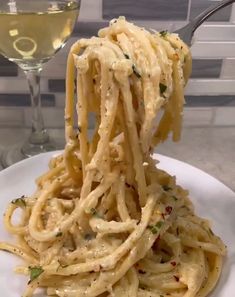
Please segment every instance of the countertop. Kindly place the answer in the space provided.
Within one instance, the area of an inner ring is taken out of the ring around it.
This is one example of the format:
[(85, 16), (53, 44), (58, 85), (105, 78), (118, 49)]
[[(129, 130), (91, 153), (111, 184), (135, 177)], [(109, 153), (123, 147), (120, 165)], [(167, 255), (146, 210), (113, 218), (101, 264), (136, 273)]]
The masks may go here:
[[(158, 147), (157, 152), (186, 162), (203, 170), (221, 181), (234, 191), (235, 191), (235, 127), (218, 127), (209, 126), (205, 127), (187, 127), (183, 129), (181, 141), (176, 144), (169, 140)], [(16, 144), (21, 142), (24, 137), (28, 134), (28, 130), (24, 129), (8, 128), (0, 129), (0, 152), (9, 148)], [(58, 145), (59, 143), (59, 148), (63, 147), (64, 141), (63, 130), (59, 129), (54, 129), (49, 131)]]

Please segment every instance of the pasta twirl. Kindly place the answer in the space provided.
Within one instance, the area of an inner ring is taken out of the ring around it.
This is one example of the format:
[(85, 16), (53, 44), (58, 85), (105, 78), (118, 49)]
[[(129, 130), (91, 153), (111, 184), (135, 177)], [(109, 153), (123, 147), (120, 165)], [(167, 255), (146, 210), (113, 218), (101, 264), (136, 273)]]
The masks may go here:
[[(66, 142), (65, 151), (59, 156), (51, 160), (49, 171), (37, 180), (37, 190), (32, 197), (23, 197), (12, 202), (7, 209), (4, 221), (8, 231), (17, 236), (18, 242), (15, 246), (5, 243), (0, 243), (0, 249), (5, 249), (22, 257), (26, 264), (16, 268), (17, 272), (31, 276), (30, 280), (24, 293), (23, 297), (31, 297), (39, 286), (45, 289), (48, 296), (71, 297), (94, 296), (105, 297), (166, 297), (205, 297), (214, 287), (219, 277), (222, 264), (222, 258), (226, 253), (226, 248), (221, 240), (211, 231), (209, 222), (195, 215), (192, 204), (188, 197), (188, 192), (176, 184), (175, 178), (158, 168), (151, 155), (156, 144), (166, 139), (171, 132), (174, 141), (180, 139), (181, 121), (184, 101), (183, 90), (191, 71), (191, 56), (188, 48), (177, 35), (164, 32), (155, 32), (151, 33), (128, 22), (123, 18), (111, 21), (110, 27), (100, 30), (99, 36), (80, 40), (73, 45), (68, 56), (66, 93), (67, 91), (65, 114)], [(14, 212), (19, 207), (23, 210), (20, 225), (13, 225), (11, 220)], [(96, 126), (91, 136), (88, 132), (88, 119), (92, 114), (96, 121)], [(75, 80), (76, 78), (77, 98), (74, 98)], [(73, 118), (76, 105), (77, 121)]]

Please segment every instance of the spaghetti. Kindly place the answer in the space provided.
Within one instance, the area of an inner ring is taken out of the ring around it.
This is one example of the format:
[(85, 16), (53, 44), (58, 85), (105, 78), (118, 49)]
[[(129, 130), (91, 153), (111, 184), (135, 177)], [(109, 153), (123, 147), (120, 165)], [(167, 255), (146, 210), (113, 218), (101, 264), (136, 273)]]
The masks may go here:
[[(192, 204), (188, 197), (188, 192), (176, 184), (175, 178), (158, 168), (151, 155), (156, 144), (166, 139), (171, 132), (176, 142), (180, 137), (182, 112), (184, 101), (183, 90), (190, 74), (191, 64), (191, 56), (188, 47), (179, 39), (178, 35), (165, 32), (151, 32), (127, 22), (123, 17), (111, 22), (109, 27), (101, 30), (98, 37), (80, 40), (73, 45), (68, 57), (66, 90), (67, 94), (65, 114), (66, 144), (64, 152), (49, 163), (49, 171), (37, 180), (37, 190), (32, 197), (23, 197), (12, 201), (6, 211), (4, 220), (7, 230), (18, 237), (17, 245), (1, 243), (0, 248), (19, 255), (25, 260), (25, 264), (16, 268), (16, 272), (29, 275), (30, 280), (22, 297), (31, 297), (38, 287), (45, 288), (48, 296), (71, 297), (94, 296), (105, 297), (166, 297), (200, 297), (207, 296), (217, 283), (221, 270), (222, 258), (226, 253), (226, 248), (220, 239), (211, 231), (209, 222), (195, 215)], [(22, 209), (21, 221), (17, 226), (12, 223), (13, 214), (18, 207)], [(92, 136), (88, 132), (88, 118), (93, 115), (97, 121)], [(77, 123), (74, 116), (75, 110), (74, 97), (75, 75), (77, 84), (77, 97), (76, 101)]]

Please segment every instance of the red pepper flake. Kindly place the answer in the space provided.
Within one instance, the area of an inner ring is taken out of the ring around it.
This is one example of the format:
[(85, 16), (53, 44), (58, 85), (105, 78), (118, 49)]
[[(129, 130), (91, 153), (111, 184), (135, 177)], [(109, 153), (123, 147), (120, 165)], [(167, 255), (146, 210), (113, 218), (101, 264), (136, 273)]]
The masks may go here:
[(164, 221), (165, 219), (165, 214), (163, 213), (161, 213), (161, 215), (163, 219)]
[(146, 272), (140, 269), (137, 271), (141, 274), (146, 274)]
[(160, 235), (159, 234), (155, 241), (152, 247), (153, 249), (157, 249), (160, 239)]
[(179, 281), (179, 277), (175, 275), (174, 276), (175, 279), (178, 283)]
[(171, 261), (173, 262), (170, 262), (172, 266), (176, 266), (176, 262), (175, 261)]
[(137, 262), (134, 266), (136, 267), (134, 268), (138, 268), (139, 266), (139, 264)]
[(165, 209), (166, 213), (169, 215), (170, 215), (172, 211), (172, 207), (171, 206), (167, 206)]

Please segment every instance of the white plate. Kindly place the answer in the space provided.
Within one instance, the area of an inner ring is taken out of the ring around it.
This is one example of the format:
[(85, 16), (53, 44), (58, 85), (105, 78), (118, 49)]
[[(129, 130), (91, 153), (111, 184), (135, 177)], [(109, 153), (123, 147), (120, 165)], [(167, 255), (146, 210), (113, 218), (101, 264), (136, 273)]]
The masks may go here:
[[(188, 189), (196, 209), (196, 213), (203, 217), (210, 219), (213, 223), (213, 229), (224, 241), (228, 247), (228, 255), (224, 264), (222, 276), (216, 289), (211, 295), (211, 297), (231, 297), (235, 296), (235, 194), (223, 184), (214, 178), (200, 170), (185, 163), (158, 154), (157, 158), (160, 162), (159, 167), (165, 170), (171, 174), (177, 176), (177, 183)], [(12, 199), (25, 195), (31, 194), (35, 190), (34, 179), (47, 170), (48, 160), (57, 152), (49, 152), (20, 162), (0, 172), (0, 216), (2, 218), (7, 205)], [(21, 276), (16, 276), (13, 271), (16, 264), (20, 263), (20, 260), (13, 255), (0, 251), (0, 288), (1, 296), (6, 297), (19, 297), (24, 290), (27, 279)], [(5, 240), (13, 241), (4, 229), (2, 222), (0, 225), (0, 241)]]

